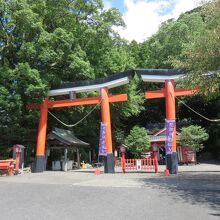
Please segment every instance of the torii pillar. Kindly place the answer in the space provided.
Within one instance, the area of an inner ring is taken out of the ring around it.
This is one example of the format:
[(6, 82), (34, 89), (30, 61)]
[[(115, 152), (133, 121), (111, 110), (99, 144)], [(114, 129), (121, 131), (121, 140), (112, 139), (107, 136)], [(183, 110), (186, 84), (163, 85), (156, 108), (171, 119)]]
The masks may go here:
[(106, 144), (107, 156), (105, 157), (104, 172), (107, 173), (113, 173), (115, 172), (114, 165), (114, 160), (112, 146), (112, 137), (111, 126), (110, 109), (109, 102), (108, 89), (106, 86), (105, 88), (101, 88), (101, 98), (102, 100), (101, 105), (101, 109), (102, 123), (105, 123), (106, 125)]
[[(178, 160), (176, 148), (176, 116), (175, 97), (177, 96), (181, 96), (192, 95), (199, 91), (199, 89), (189, 90), (191, 89), (186, 89), (174, 88), (174, 80), (165, 80), (165, 89), (162, 89), (158, 91), (151, 91), (145, 92), (145, 97), (146, 99), (165, 98), (166, 100), (166, 124), (168, 125), (168, 122), (172, 121), (173, 125), (172, 132), (171, 140), (168, 139), (171, 137), (167, 137), (166, 144), (166, 148), (170, 146), (167, 145), (171, 144), (171, 148), (170, 150), (166, 149), (166, 161), (167, 169), (169, 170), (170, 174), (177, 174), (178, 170)], [(170, 127), (166, 126), (167, 129), (170, 129)]]
[[(170, 121), (173, 121), (173, 128), (171, 140), (171, 148), (169, 151), (166, 149), (166, 164), (168, 169), (171, 174), (177, 174), (178, 170), (178, 159), (176, 149), (176, 117), (175, 100), (174, 81), (172, 80), (166, 80), (165, 83), (165, 88), (166, 108), (166, 129), (170, 129), (168, 125), (169, 120)], [(166, 145), (168, 144), (166, 139)], [(168, 148), (167, 146), (165, 147)]]
[(48, 109), (48, 98), (45, 98), (41, 105), (40, 106), (40, 119), (38, 129), (38, 134), (36, 151), (36, 155), (34, 165), (34, 172), (40, 172), (44, 171), (46, 166), (45, 161), (46, 135), (47, 127)]

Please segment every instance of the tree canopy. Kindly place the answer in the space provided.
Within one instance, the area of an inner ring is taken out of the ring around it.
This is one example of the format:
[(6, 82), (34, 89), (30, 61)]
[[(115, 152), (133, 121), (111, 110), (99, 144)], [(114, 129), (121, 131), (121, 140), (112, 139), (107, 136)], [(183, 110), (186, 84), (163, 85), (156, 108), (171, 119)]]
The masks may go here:
[(192, 126), (184, 127), (181, 130), (182, 139), (181, 141), (183, 145), (187, 146), (192, 149), (198, 152), (204, 148), (203, 142), (207, 140), (208, 140), (209, 136), (204, 128), (200, 127), (202, 126), (190, 125)]
[(145, 152), (150, 148), (150, 144), (149, 137), (145, 128), (136, 126), (134, 126), (131, 130), (129, 135), (126, 137), (124, 141), (127, 146), (128, 146), (128, 150), (133, 154), (135, 158), (141, 158), (141, 155)]
[[(19, 143), (30, 144), (30, 138), (33, 145), (36, 140), (37, 125), (39, 113), (34, 111), (27, 111), (26, 107), (27, 103), (36, 102), (40, 103), (51, 87), (59, 85), (63, 82), (99, 78), (122, 70), (133, 68), (135, 65), (133, 58), (126, 49), (127, 42), (121, 39), (113, 30), (112, 26), (123, 26), (124, 23), (118, 10), (113, 8), (105, 11), (101, 0), (91, 0), (87, 1), (75, 0), (11, 0), (13, 1), (0, 0), (0, 70), (1, 74), (0, 83), (0, 117), (1, 121), (0, 126), (1, 137), (0, 142), (0, 146), (10, 146), (14, 143)], [(138, 114), (141, 103), (138, 96), (132, 96), (132, 91), (136, 89), (135, 84), (121, 88), (131, 92), (132, 101), (125, 104), (122, 117), (126, 117), (131, 114)], [(55, 111), (59, 116), (62, 113), (61, 119), (68, 121), (72, 118), (77, 121), (90, 110), (90, 107), (79, 107), (72, 110), (62, 109)], [(86, 137), (88, 135), (85, 131), (84, 126), (90, 125), (96, 133), (98, 128), (97, 117), (97, 110), (90, 119), (90, 123), (86, 120), (77, 131)], [(49, 127), (58, 123), (49, 118)], [(91, 131), (89, 140), (94, 136)], [(135, 105), (135, 108), (130, 108), (130, 105)]]
[[(0, 114), (0, 148), (11, 147), (15, 142), (34, 147), (36, 142), (39, 112), (26, 110), (27, 103), (35, 102), (41, 103), (49, 89), (62, 83), (102, 77), (128, 69), (137, 68), (185, 68), (189, 74), (187, 79), (179, 85), (190, 87), (201, 86), (208, 100), (202, 96), (195, 98), (185, 98), (186, 102), (210, 118), (219, 118), (219, 88), (220, 82), (219, 78), (220, 60), (219, 44), (220, 28), (220, 8), (219, 0), (214, 0), (180, 16), (177, 20), (171, 19), (160, 25), (159, 31), (142, 43), (129, 42), (119, 36), (113, 27), (125, 25), (120, 13), (116, 8), (104, 9), (102, 0), (9, 0), (0, 0)], [(143, 83), (136, 77), (130, 84), (110, 91), (114, 93), (123, 92), (129, 94), (129, 100), (124, 103), (116, 103), (111, 105), (112, 128), (115, 135), (114, 143), (119, 144), (135, 125), (146, 126), (147, 122), (160, 122), (164, 120), (165, 114), (164, 100), (155, 100), (144, 102), (143, 91), (161, 88), (162, 84)], [(89, 117), (77, 126), (75, 133), (94, 146), (98, 146), (98, 139), (100, 115), (98, 107)], [(219, 131), (219, 125), (205, 123), (178, 103), (177, 114), (177, 120), (187, 120), (205, 126), (210, 133), (210, 140), (216, 139)], [(91, 110), (92, 106), (53, 110), (54, 114), (67, 123), (73, 123), (81, 119), (85, 114)], [(49, 129), (54, 126), (62, 126), (50, 116), (47, 124)], [(98, 95), (98, 92), (90, 92), (87, 96)], [(211, 143), (212, 147), (218, 145), (218, 141)], [(78, 94), (82, 97), (86, 94)]]

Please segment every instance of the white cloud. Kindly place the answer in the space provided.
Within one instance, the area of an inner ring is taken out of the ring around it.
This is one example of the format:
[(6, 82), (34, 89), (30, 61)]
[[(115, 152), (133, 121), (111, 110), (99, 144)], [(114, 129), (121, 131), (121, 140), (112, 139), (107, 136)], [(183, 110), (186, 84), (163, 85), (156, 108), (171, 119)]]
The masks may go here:
[(110, 0), (105, 0), (103, 1), (104, 7), (104, 9), (107, 10), (111, 8), (112, 8), (112, 4)]
[[(180, 14), (185, 12), (191, 10), (197, 6), (197, 0), (175, 0), (175, 4), (171, 4), (171, 0), (159, 0), (155, 1), (143, 0), (123, 0), (127, 10), (123, 15), (123, 18), (125, 22), (127, 27), (124, 29), (120, 28), (116, 28), (120, 35), (130, 41), (135, 40), (141, 42), (148, 38), (158, 30), (160, 24), (168, 19), (173, 18), (177, 19)], [(167, 9), (168, 13), (165, 13)]]
[(172, 17), (177, 18), (178, 18), (180, 14), (191, 10), (197, 6), (198, 6), (198, 5), (197, 1), (193, 0), (178, 0), (176, 5), (172, 13), (171, 14)]

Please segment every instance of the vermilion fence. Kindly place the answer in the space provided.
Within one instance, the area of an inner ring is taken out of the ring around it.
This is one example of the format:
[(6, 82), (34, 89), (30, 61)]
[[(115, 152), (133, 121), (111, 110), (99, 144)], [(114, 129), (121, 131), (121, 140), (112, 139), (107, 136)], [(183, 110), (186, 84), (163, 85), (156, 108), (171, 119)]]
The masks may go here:
[(122, 170), (124, 174), (126, 170), (127, 171), (154, 171), (156, 174), (158, 171), (158, 162), (157, 158), (153, 158), (135, 159), (123, 159), (123, 157), (121, 162), (122, 166)]

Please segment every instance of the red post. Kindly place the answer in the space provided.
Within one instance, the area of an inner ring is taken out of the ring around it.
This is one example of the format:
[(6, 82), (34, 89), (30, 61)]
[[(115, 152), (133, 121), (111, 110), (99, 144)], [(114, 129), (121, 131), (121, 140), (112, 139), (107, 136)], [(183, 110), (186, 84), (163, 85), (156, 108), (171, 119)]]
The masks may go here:
[(13, 166), (11, 162), (9, 170), (9, 175), (12, 176), (13, 174)]
[(16, 163), (15, 170), (17, 173), (19, 170), (20, 163), (22, 148), (23, 150), (24, 146), (16, 144), (13, 146), (13, 150), (15, 154), (15, 159)]
[[(174, 81), (172, 80), (166, 80), (165, 82), (166, 100), (166, 119), (169, 120), (176, 120), (175, 105), (175, 98)], [(176, 125), (174, 131), (173, 136), (172, 151), (175, 152), (176, 152)]]
[(45, 99), (41, 105), (40, 108), (40, 119), (38, 131), (37, 148), (35, 162), (34, 172), (43, 172), (45, 168), (45, 154), (46, 136), (47, 125), (48, 111), (48, 98), (45, 98)]
[(106, 128), (106, 141), (107, 155), (105, 159), (104, 170), (105, 173), (113, 173), (115, 172), (114, 167), (114, 159), (112, 151), (112, 140), (111, 125), (110, 112), (109, 99), (108, 92), (108, 88), (101, 88), (101, 107), (102, 123), (105, 123), (107, 127)]
[[(165, 86), (166, 104), (166, 119), (169, 120), (176, 120), (175, 103), (175, 96), (174, 81), (172, 80), (166, 80), (165, 82)], [(168, 154), (166, 155), (167, 159), (167, 168), (171, 174), (175, 174), (177, 173), (178, 165), (176, 149), (176, 125), (175, 125), (173, 133), (172, 142), (172, 154)]]
[(107, 153), (110, 154), (112, 153), (112, 140), (111, 127), (110, 110), (109, 101), (108, 92), (108, 88), (101, 88), (101, 100), (102, 98), (101, 105), (102, 123), (105, 123), (107, 125), (106, 130), (106, 141)]
[(122, 172), (125, 173), (125, 152), (120, 153), (122, 154), (121, 167), (122, 165)]
[(125, 173), (126, 163), (125, 157), (126, 147), (123, 143), (120, 147), (121, 155), (122, 156), (121, 159), (122, 172)]
[(158, 147), (156, 143), (155, 142), (152, 146), (153, 153), (152, 157), (153, 155), (155, 169), (155, 173), (159, 172), (158, 171)]
[(158, 171), (158, 162), (157, 151), (153, 151), (153, 157), (155, 168), (155, 173), (159, 172)]
[(16, 147), (16, 165), (15, 169), (18, 173), (20, 161), (20, 152), (19, 148)]

